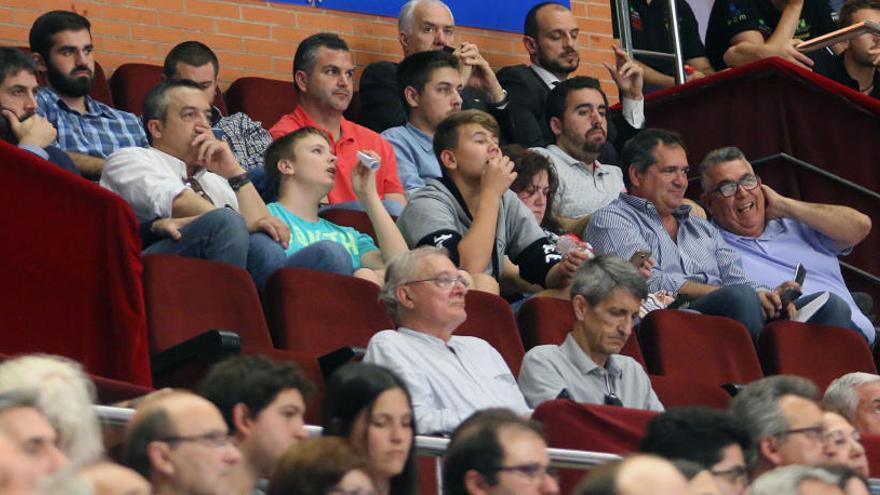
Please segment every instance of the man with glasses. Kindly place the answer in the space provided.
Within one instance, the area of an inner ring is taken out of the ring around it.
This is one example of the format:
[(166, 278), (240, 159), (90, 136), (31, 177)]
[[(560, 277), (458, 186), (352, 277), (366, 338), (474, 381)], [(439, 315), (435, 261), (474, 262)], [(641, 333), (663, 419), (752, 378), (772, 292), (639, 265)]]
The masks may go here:
[(653, 390), (649, 378), (640, 364), (631, 357), (620, 355), (621, 350), (631, 335), (634, 319), (638, 316), (641, 303), (648, 294), (644, 278), (632, 264), (614, 257), (599, 256), (584, 263), (575, 275), (571, 288), (572, 306), (575, 316), (575, 326), (561, 345), (543, 345), (534, 347), (525, 355), (519, 377), (520, 387), (530, 406), (535, 408), (542, 402), (559, 398), (567, 398), (583, 403), (604, 404), (659, 411), (665, 410)]
[(763, 286), (774, 287), (789, 279), (799, 262), (803, 265), (807, 274), (801, 289), (805, 295), (794, 302), (799, 309), (826, 290), (831, 294), (830, 300), (808, 321), (815, 323), (851, 328), (862, 332), (869, 343), (873, 344), (875, 337), (874, 326), (857, 306), (844, 282), (837, 257), (848, 254), (871, 230), (871, 218), (849, 207), (805, 202), (782, 196), (761, 182), (742, 152), (734, 147), (725, 147), (710, 152), (702, 162), (700, 169), (703, 192), (702, 199), (727, 245), (739, 254), (743, 268), (748, 276)]
[(745, 457), (751, 446), (748, 434), (740, 421), (728, 412), (707, 408), (677, 408), (651, 419), (648, 426), (640, 448), (642, 452), (658, 455), (671, 460), (681, 459), (694, 462), (710, 471), (722, 495), (741, 495), (748, 485), (748, 472)]
[(817, 386), (805, 378), (787, 375), (778, 375), (752, 382), (743, 388), (731, 401), (730, 410), (741, 422), (749, 434), (755, 454), (751, 475), (753, 479), (777, 467), (793, 464), (816, 466), (828, 460), (824, 450), (823, 414), (817, 402), (819, 395)]
[(452, 335), (466, 319), (465, 296), (472, 279), (469, 274), (460, 270), (451, 262), (445, 249), (426, 246), (398, 255), (386, 268), (385, 281), (380, 297), (398, 330), (384, 330), (374, 335), (369, 342), (364, 361), (387, 367), (404, 379), (410, 393), (419, 433), (449, 433), (475, 411), (495, 407), (509, 408), (524, 416), (531, 412), (518, 388), (514, 377), (501, 355), (487, 342), (476, 337)]
[(209, 401), (189, 392), (172, 391), (147, 400), (138, 409), (129, 424), (123, 454), (123, 462), (151, 482), (155, 494), (176, 494), (229, 495), (236, 493), (234, 479), (237, 465), (242, 459), (240, 453), (231, 440), (226, 423), (218, 409)]
[(450, 495), (550, 495), (559, 493), (556, 469), (549, 467), (547, 448), (540, 425), (535, 422), (507, 414), (501, 409), (474, 414), (453, 433), (443, 470), (444, 492)]

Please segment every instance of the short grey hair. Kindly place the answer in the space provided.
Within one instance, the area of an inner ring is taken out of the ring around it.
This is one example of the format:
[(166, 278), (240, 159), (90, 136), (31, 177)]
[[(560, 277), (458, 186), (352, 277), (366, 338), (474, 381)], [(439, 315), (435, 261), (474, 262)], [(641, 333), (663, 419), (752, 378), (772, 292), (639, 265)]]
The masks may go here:
[(784, 438), (789, 427), (788, 423), (779, 404), (780, 399), (784, 396), (791, 395), (814, 401), (818, 399), (818, 387), (806, 378), (790, 375), (778, 375), (761, 379), (746, 385), (731, 401), (730, 407), (732, 412), (742, 423), (752, 440), (753, 446), (757, 446), (761, 439), (775, 437)]
[(709, 185), (708, 182), (708, 172), (717, 165), (728, 162), (740, 160), (747, 161), (744, 154), (739, 148), (733, 146), (729, 146), (716, 149), (709, 152), (702, 161), (699, 168), (702, 188), (704, 192), (708, 192)]
[(441, 4), (448, 12), (454, 23), (454, 17), (450, 8), (441, 0), (410, 0), (402, 6), (398, 16), (398, 31), (409, 34), (412, 33), (414, 26), (414, 18), (416, 8), (422, 5), (427, 5)]
[(59, 449), (75, 463), (89, 462), (102, 456), (104, 452), (100, 424), (93, 407), (96, 397), (96, 388), (79, 363), (66, 357), (44, 354), (31, 354), (7, 360), (0, 365), (0, 392), (24, 389), (32, 392), (36, 398), (37, 404), (50, 424), (56, 429), (59, 439)]
[(823, 406), (827, 409), (836, 412), (852, 423), (859, 403), (859, 399), (856, 389), (859, 385), (871, 383), (880, 383), (880, 375), (873, 374), (862, 372), (852, 372), (844, 375), (836, 379), (828, 386), (822, 399)]
[(583, 263), (575, 275), (570, 290), (570, 294), (572, 298), (577, 295), (583, 296), (591, 306), (595, 306), (608, 297), (616, 288), (622, 288), (638, 298), (643, 299), (647, 297), (648, 291), (644, 278), (632, 264), (616, 257), (610, 256), (598, 256)]
[(838, 486), (839, 478), (823, 469), (801, 465), (789, 465), (774, 469), (758, 477), (751, 486), (751, 495), (799, 495), (801, 486), (805, 481), (816, 481), (833, 486)]
[(397, 288), (414, 279), (417, 275), (421, 260), (430, 256), (441, 256), (448, 257), (448, 252), (445, 248), (432, 246), (422, 246), (407, 252), (398, 254), (390, 261), (386, 267), (384, 283), (379, 295), (379, 301), (384, 304), (389, 315), (396, 325), (401, 323), (407, 309), (402, 306), (397, 298), (396, 292)]

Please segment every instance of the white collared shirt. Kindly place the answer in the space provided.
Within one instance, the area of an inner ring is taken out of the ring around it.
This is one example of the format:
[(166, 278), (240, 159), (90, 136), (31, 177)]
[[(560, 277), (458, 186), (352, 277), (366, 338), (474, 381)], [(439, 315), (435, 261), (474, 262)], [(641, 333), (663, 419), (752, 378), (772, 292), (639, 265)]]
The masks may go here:
[(529, 149), (549, 158), (557, 174), (559, 185), (554, 198), (555, 213), (564, 217), (573, 218), (579, 218), (592, 213), (616, 199), (621, 192), (626, 192), (621, 167), (602, 164), (597, 161), (592, 164), (586, 164), (572, 157), (556, 144), (543, 148), (538, 147)]
[(499, 353), (487, 342), (479, 338), (467, 336), (452, 336), (447, 343), (440, 338), (402, 327), (397, 330), (384, 330), (374, 335), (369, 342), (364, 361), (387, 367), (396, 373), (405, 381), (412, 399), (418, 433), (449, 433), (465, 419), (478, 410), (496, 407), (508, 408), (521, 415), (530, 415), (532, 411), (528, 407), (509, 368)]

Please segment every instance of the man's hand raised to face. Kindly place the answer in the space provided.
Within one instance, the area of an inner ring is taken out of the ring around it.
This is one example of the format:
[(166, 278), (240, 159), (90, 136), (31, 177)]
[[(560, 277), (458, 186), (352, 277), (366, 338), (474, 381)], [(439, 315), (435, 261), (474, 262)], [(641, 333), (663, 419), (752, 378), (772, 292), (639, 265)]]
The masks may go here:
[(507, 157), (498, 153), (498, 155), (490, 158), (482, 173), (481, 184), (482, 192), (491, 194), (499, 198), (505, 193), (516, 178), (517, 174), (514, 170), (514, 163)]
[(194, 159), (193, 164), (203, 167), (209, 171), (227, 179), (246, 173), (240, 165), (228, 144), (224, 141), (216, 139), (209, 127), (205, 126), (196, 126), (197, 135), (192, 142), (192, 147), (194, 151)]
[(45, 117), (37, 114), (32, 114), (22, 122), (12, 111), (4, 108), (2, 113), (9, 123), (9, 127), (18, 140), (18, 145), (32, 145), (41, 148), (46, 148), (56, 139), (57, 131)]

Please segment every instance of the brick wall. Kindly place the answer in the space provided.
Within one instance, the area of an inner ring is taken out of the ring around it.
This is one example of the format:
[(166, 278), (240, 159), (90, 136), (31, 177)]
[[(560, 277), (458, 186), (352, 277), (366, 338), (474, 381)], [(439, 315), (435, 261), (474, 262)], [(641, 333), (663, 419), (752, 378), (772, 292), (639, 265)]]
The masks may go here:
[[(376, 60), (400, 58), (402, 53), (397, 38), (396, 19), (334, 11), (314, 7), (246, 0), (235, 1), (215, 0), (3, 0), (0, 10), (0, 44), (26, 46), (30, 26), (36, 17), (47, 10), (73, 8), (91, 20), (97, 59), (109, 74), (118, 66), (127, 62), (160, 64), (171, 47), (184, 40), (193, 39), (206, 43), (216, 51), (221, 61), (221, 80), (224, 88), (237, 78), (248, 75), (290, 80), (292, 58), (298, 41), (316, 31), (333, 31), (346, 39), (354, 53), (354, 60), (359, 69)], [(601, 63), (612, 61), (610, 10), (608, 0), (572, 0), (572, 9), (581, 26), (581, 67), (578, 73), (601, 78), (609, 96), (616, 95), (610, 78)], [(494, 69), (507, 65), (528, 62), (519, 34), (467, 28), (459, 28), (459, 39), (476, 42)]]

